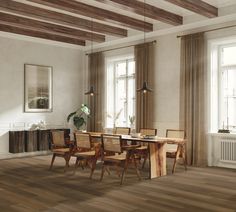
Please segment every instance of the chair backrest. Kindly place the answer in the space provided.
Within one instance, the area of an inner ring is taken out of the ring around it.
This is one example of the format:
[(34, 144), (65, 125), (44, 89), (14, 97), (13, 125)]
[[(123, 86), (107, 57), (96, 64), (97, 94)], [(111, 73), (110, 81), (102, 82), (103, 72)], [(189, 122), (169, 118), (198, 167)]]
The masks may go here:
[(157, 129), (147, 128), (142, 128), (141, 127), (140, 132), (142, 136), (145, 135), (156, 136), (157, 134)]
[(88, 133), (82, 133), (79, 132), (75, 133), (75, 139), (77, 148), (91, 149), (91, 135)]
[(122, 152), (121, 137), (120, 135), (104, 134), (102, 136), (102, 147), (104, 152), (123, 153)]
[(183, 130), (171, 129), (167, 129), (166, 132), (166, 137), (171, 138), (176, 138), (185, 139), (185, 131)]
[(64, 131), (60, 130), (54, 130), (56, 131), (51, 131), (52, 143), (56, 146), (60, 147), (64, 147), (65, 145)]
[(116, 127), (115, 130), (115, 134), (125, 135), (129, 135), (130, 133), (130, 128), (126, 127)]

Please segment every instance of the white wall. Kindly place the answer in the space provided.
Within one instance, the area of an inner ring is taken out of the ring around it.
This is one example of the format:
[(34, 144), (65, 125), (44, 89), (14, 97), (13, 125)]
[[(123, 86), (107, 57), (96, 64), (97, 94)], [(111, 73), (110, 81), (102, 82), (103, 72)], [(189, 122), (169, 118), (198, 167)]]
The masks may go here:
[[(155, 83), (154, 87), (155, 103), (155, 110), (156, 108), (154, 125), (158, 130), (158, 135), (165, 136), (165, 132), (167, 128), (179, 129), (179, 108), (180, 86), (180, 43), (181, 39), (176, 37), (176, 34), (170, 34), (164, 36), (156, 37), (157, 43), (156, 42), (155, 75)], [(236, 36), (236, 28), (229, 28), (227, 29), (219, 30), (211, 32), (205, 33), (206, 44), (212, 40), (218, 39), (225, 40), (230, 39)], [(214, 26), (214, 28), (223, 27), (228, 24), (222, 24), (217, 26)], [(210, 77), (207, 81), (207, 85), (209, 89)], [(208, 65), (210, 63), (209, 54), (208, 55)], [(205, 119), (209, 118), (209, 114)], [(209, 65), (207, 68), (209, 69)], [(210, 112), (208, 109), (208, 113)]]
[[(7, 153), (9, 148), (8, 139), (8, 131), (18, 129), (28, 129), (31, 124), (43, 120), (47, 123), (48, 127), (63, 127), (66, 123), (66, 116), (80, 105), (83, 101), (84, 83), (84, 54), (81, 50), (33, 42), (29, 41), (19, 40), (11, 38), (0, 37), (0, 47), (1, 51), (0, 58), (0, 153)], [(53, 112), (49, 113), (23, 113), (24, 97), (24, 63), (53, 66)]]
[(155, 82), (154, 86), (155, 104), (155, 119), (154, 125), (158, 130), (158, 135), (165, 136), (165, 132), (167, 128), (178, 129), (179, 127), (179, 108), (180, 74), (180, 39), (176, 38), (176, 34), (171, 34), (171, 35), (156, 37), (156, 47), (155, 70)]

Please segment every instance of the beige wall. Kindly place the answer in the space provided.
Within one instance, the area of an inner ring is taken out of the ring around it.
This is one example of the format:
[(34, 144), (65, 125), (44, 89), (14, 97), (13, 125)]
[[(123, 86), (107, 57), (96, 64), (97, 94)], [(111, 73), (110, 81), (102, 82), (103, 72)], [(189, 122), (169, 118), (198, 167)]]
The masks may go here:
[[(8, 153), (8, 130), (24, 129), (28, 129), (31, 124), (43, 120), (47, 123), (48, 127), (63, 127), (66, 122), (66, 115), (77, 108), (83, 101), (84, 83), (83, 77), (84, 73), (83, 69), (84, 63), (84, 53), (77, 49), (56, 46), (10, 38), (0, 37), (0, 47), (1, 51), (0, 58), (0, 153)], [(24, 63), (53, 66), (53, 112), (49, 113), (23, 113), (24, 95)]]

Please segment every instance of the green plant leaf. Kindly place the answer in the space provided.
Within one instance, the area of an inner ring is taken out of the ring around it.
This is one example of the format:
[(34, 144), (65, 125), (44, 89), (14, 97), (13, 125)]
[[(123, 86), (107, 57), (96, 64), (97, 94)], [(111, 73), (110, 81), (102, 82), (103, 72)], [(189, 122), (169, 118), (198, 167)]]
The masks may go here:
[(85, 123), (85, 121), (83, 117), (74, 116), (73, 119), (74, 124), (77, 129), (79, 130)]
[(70, 118), (76, 114), (76, 110), (75, 112), (70, 113), (67, 118), (67, 122), (69, 122)]

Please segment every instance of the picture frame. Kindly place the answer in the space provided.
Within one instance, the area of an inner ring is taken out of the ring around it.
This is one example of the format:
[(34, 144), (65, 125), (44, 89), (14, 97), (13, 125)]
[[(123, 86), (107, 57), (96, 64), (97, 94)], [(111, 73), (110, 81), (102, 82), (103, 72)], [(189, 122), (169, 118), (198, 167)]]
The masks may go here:
[(30, 64), (24, 64), (24, 112), (52, 112), (53, 108), (52, 103), (52, 85), (53, 69), (51, 66), (47, 66)]

